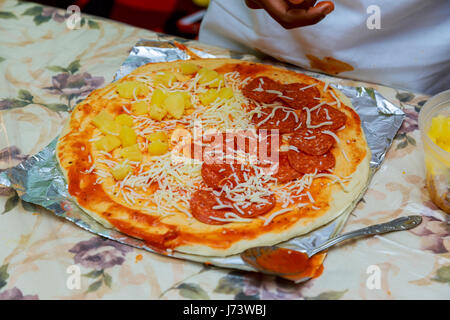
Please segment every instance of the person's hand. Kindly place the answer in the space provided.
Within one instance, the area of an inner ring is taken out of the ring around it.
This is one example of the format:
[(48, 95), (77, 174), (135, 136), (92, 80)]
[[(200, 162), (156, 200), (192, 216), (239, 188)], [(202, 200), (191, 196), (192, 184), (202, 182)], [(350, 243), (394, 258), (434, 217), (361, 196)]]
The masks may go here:
[(316, 4), (316, 0), (246, 0), (247, 6), (252, 9), (263, 9), (267, 11), (271, 17), (275, 19), (282, 26), (287, 29), (289, 29), (311, 25), (318, 23), (334, 10), (334, 4), (330, 1), (324, 1)]

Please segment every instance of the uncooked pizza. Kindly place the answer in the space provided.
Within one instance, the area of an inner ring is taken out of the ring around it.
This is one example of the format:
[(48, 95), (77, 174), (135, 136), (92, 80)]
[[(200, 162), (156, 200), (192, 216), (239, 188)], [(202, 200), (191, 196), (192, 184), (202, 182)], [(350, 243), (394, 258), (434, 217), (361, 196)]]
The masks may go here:
[(320, 227), (346, 211), (365, 188), (368, 180), (370, 155), (359, 117), (346, 97), (327, 83), (299, 73), (268, 65), (230, 59), (196, 59), (192, 60), (146, 64), (125, 77), (93, 92), (75, 108), (58, 141), (57, 158), (67, 180), (69, 193), (85, 212), (107, 227), (143, 240), (151, 247), (162, 252), (176, 251), (207, 256), (225, 256), (238, 253), (253, 246), (276, 244)]

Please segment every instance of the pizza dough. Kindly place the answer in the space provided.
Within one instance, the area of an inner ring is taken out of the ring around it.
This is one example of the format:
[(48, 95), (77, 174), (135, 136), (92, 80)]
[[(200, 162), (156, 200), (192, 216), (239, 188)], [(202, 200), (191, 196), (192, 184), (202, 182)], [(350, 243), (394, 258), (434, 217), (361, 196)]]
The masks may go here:
[(207, 256), (225, 256), (238, 253), (250, 247), (262, 245), (273, 245), (308, 232), (329, 222), (344, 212), (365, 188), (368, 181), (370, 152), (363, 133), (359, 117), (346, 97), (323, 82), (299, 73), (267, 65), (229, 59), (196, 59), (188, 62), (180, 61), (144, 65), (120, 80), (94, 91), (75, 108), (58, 141), (57, 158), (67, 180), (69, 193), (85, 212), (107, 227), (116, 229), (130, 236), (145, 240), (150, 247), (162, 252), (176, 251)]

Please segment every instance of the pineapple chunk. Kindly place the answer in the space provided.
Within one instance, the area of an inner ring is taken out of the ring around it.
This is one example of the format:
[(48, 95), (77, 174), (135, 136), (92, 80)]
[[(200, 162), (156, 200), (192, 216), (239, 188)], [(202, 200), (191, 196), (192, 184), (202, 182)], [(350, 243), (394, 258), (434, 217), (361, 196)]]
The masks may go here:
[(130, 116), (126, 114), (121, 114), (115, 118), (115, 122), (121, 125), (123, 125), (131, 127), (133, 126), (133, 118)]
[(234, 93), (232, 89), (227, 87), (219, 90), (219, 97), (224, 100), (226, 100), (230, 99), (234, 97)]
[(145, 114), (149, 112), (149, 105), (147, 102), (143, 101), (137, 101), (132, 104), (131, 109), (132, 113), (136, 114), (137, 115), (141, 115)]
[(119, 138), (115, 136), (111, 135), (106, 135), (100, 139), (95, 142), (95, 147), (99, 150), (106, 151), (104, 152), (109, 152), (113, 150), (121, 145), (121, 142)]
[(225, 82), (224, 80), (224, 76), (213, 70), (205, 68), (203, 68), (198, 71), (198, 73), (200, 76), (198, 82), (200, 84), (206, 84), (210, 87), (216, 88), (220, 86), (223, 86)]
[(160, 84), (166, 87), (170, 87), (173, 83), (177, 81), (176, 75), (172, 72), (167, 71), (157, 74), (154, 78), (154, 85), (158, 85)]
[(207, 105), (215, 101), (219, 96), (219, 92), (215, 89), (209, 89), (209, 90), (203, 93), (201, 93), (199, 97), (200, 101), (203, 105)]
[(165, 143), (159, 140), (156, 140), (148, 144), (148, 151), (150, 155), (160, 155), (165, 154), (168, 150), (168, 144), (167, 142)]
[(215, 80), (207, 85), (210, 87), (215, 88), (219, 87), (224, 86), (225, 82), (224, 76), (219, 74), (215, 79)]
[(123, 148), (120, 153), (120, 156), (127, 159), (131, 161), (140, 162), (142, 159), (142, 154), (139, 148), (138, 144), (134, 144), (134, 145)]
[(98, 128), (102, 133), (106, 134), (117, 135), (119, 134), (122, 126), (113, 120), (104, 120), (100, 126)]
[(117, 84), (117, 91), (120, 97), (128, 99), (130, 99), (134, 97), (134, 95), (139, 96), (145, 96), (149, 94), (149, 90), (146, 84), (142, 82), (136, 81), (126, 81), (121, 83)]
[(188, 62), (184, 62), (180, 63), (180, 70), (184, 75), (188, 75), (195, 74), (200, 68), (200, 67), (192, 63)]
[(167, 96), (167, 95), (163, 90), (159, 89), (155, 89), (152, 95), (151, 101), (151, 105), (155, 105), (159, 107), (162, 107), (164, 101)]
[(98, 128), (99, 128), (103, 125), (105, 121), (112, 121), (114, 120), (113, 116), (106, 111), (104, 110), (103, 110), (95, 116), (92, 120), (93, 124)]
[(171, 92), (173, 93), (169, 93), (163, 104), (164, 109), (166, 109), (169, 114), (176, 119), (180, 119), (184, 112), (185, 106), (185, 96), (180, 92)]
[(124, 163), (123, 163), (116, 165), (111, 171), (111, 172), (113, 176), (116, 180), (123, 180), (132, 170), (132, 169), (129, 164)]
[(122, 128), (120, 132), (119, 137), (121, 141), (123, 147), (127, 147), (133, 145), (137, 143), (137, 135), (133, 129), (127, 126), (122, 126)]
[(167, 112), (167, 110), (163, 108), (156, 105), (151, 105), (150, 107), (149, 114), (150, 118), (154, 120), (160, 121), (166, 116)]
[(219, 75), (216, 71), (206, 68), (202, 68), (198, 71), (199, 77), (198, 83), (201, 84), (205, 84), (210, 82), (216, 79)]
[(160, 155), (165, 154), (168, 150), (169, 147), (168, 142), (168, 138), (165, 132), (161, 131), (157, 132), (155, 132), (145, 137), (150, 141), (150, 142), (148, 146), (148, 150), (151, 155)]
[(168, 138), (166, 133), (162, 131), (158, 131), (160, 132), (155, 132), (151, 134), (146, 136), (147, 139), (151, 142), (159, 141), (165, 143), (169, 142), (168, 141)]
[(431, 140), (440, 147), (446, 151), (450, 153), (450, 116), (446, 117), (442, 115), (440, 115), (433, 118), (429, 129), (428, 134)]

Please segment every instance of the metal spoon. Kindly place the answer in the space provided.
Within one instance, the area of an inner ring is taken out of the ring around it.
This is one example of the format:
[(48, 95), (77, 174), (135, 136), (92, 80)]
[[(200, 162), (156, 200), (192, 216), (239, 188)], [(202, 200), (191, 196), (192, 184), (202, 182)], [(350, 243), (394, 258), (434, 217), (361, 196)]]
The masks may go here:
[[(395, 231), (399, 231), (411, 229), (419, 225), (422, 220), (421, 216), (415, 215), (395, 219), (386, 223), (378, 224), (346, 233), (330, 239), (317, 247), (306, 250), (288, 250), (304, 253), (310, 258), (314, 255), (334, 245), (346, 240), (363, 236), (382, 234)], [(291, 275), (293, 274), (276, 272), (260, 265), (257, 261), (264, 254), (270, 254), (281, 248), (274, 246), (261, 246), (259, 247), (250, 248), (241, 253), (241, 258), (248, 264), (260, 271), (270, 274), (282, 276)]]

